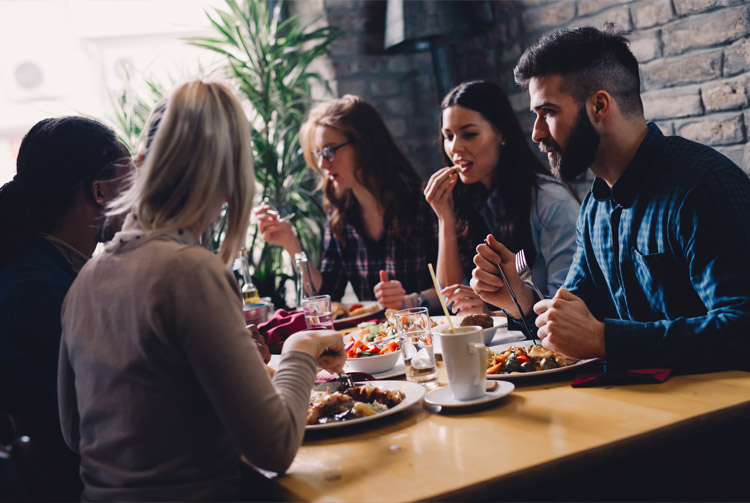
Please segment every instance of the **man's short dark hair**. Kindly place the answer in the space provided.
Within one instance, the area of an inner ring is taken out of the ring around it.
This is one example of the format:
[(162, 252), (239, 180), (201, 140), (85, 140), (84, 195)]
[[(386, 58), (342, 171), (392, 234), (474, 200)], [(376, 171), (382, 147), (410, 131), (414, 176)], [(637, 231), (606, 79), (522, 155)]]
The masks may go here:
[(559, 30), (546, 35), (524, 52), (514, 70), (515, 81), (526, 88), (531, 78), (555, 74), (563, 75), (564, 91), (570, 93), (578, 103), (582, 104), (590, 95), (599, 90), (604, 90), (614, 97), (623, 113), (629, 115), (643, 113), (643, 107), (640, 95), (640, 77), (638, 63), (628, 46), (628, 41), (621, 32), (614, 31), (614, 24), (609, 23), (601, 30), (591, 27)]

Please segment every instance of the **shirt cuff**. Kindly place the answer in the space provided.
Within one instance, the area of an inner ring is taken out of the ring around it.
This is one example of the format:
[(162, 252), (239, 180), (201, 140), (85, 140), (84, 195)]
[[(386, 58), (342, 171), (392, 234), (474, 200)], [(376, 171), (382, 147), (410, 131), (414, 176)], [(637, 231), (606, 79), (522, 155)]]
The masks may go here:
[(605, 328), (604, 332), (605, 346), (605, 372), (619, 372), (636, 369), (645, 368), (649, 366), (648, 360), (649, 348), (648, 336), (643, 323), (628, 320), (612, 319), (604, 319)]

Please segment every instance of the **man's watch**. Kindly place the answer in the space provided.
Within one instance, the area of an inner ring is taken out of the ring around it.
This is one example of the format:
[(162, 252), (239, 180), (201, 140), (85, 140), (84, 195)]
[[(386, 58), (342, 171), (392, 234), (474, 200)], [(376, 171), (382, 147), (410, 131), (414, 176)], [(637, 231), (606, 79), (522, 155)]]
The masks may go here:
[(430, 303), (428, 299), (423, 296), (421, 292), (415, 292), (417, 296), (418, 303), (418, 307), (423, 307), (428, 308), (430, 307)]

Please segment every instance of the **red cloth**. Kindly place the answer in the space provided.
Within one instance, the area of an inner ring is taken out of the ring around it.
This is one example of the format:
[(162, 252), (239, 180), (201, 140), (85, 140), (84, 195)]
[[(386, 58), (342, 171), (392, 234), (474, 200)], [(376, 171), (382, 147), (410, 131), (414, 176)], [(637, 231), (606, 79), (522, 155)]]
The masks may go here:
[(671, 369), (638, 369), (622, 372), (615, 372), (611, 373), (603, 372), (578, 375), (571, 384), (572, 387), (587, 387), (611, 385), (628, 384), (660, 383), (665, 381), (671, 372)]
[(300, 310), (287, 311), (282, 309), (278, 309), (271, 319), (264, 323), (258, 325), (258, 329), (265, 338), (268, 345), (271, 346), (282, 342), (291, 335), (302, 330), (306, 329), (304, 312)]

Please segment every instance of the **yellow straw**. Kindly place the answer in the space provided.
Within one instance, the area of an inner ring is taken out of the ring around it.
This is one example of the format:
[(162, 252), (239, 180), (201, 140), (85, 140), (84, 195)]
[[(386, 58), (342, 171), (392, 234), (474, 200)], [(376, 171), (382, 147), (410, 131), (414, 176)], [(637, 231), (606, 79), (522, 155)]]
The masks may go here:
[(445, 303), (442, 295), (441, 295), (439, 287), (433, 267), (431, 263), (428, 263), (428, 268), (439, 300), (449, 325), (451, 333), (455, 333), (451, 318), (451, 317)]

